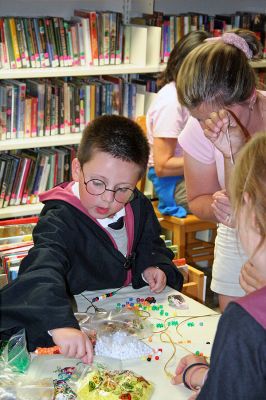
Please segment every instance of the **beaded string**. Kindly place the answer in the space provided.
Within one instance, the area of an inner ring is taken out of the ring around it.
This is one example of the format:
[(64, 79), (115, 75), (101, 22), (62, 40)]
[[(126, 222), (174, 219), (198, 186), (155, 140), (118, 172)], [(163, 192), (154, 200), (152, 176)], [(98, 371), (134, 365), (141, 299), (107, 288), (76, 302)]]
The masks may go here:
[(110, 292), (103, 294), (99, 296), (97, 296), (91, 300), (92, 303), (106, 299), (106, 298), (114, 296), (115, 294), (123, 288), (126, 286), (123, 286), (119, 288), (112, 292)]

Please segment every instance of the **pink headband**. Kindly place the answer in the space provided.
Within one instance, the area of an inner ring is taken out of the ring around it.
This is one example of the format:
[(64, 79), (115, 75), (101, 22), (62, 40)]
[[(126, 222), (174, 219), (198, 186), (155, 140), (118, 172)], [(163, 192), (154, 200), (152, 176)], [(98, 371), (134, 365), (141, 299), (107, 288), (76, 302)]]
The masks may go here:
[(205, 38), (205, 42), (212, 41), (222, 40), (225, 44), (229, 44), (234, 46), (244, 52), (244, 53), (248, 59), (252, 59), (253, 54), (248, 45), (245, 39), (234, 33), (232, 33), (228, 32), (219, 37), (214, 37), (206, 39)]

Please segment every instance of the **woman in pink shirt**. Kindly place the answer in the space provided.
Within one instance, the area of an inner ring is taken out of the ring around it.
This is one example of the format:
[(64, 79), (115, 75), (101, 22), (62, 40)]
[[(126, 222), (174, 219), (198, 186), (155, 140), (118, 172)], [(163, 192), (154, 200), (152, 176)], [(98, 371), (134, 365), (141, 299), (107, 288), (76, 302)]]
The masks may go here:
[(182, 62), (188, 53), (200, 44), (207, 38), (210, 37), (209, 33), (202, 31), (195, 31), (186, 35), (176, 44), (171, 53), (165, 70), (158, 79), (158, 86), (161, 88), (157, 94), (155, 101), (151, 105), (146, 116), (147, 130), (147, 135), (150, 146), (149, 169), (148, 177), (152, 182), (159, 200), (158, 208), (161, 213), (182, 217), (186, 216), (188, 208), (184, 180), (184, 173), (183, 168), (184, 162), (182, 149), (178, 142), (178, 136), (183, 129), (190, 115), (186, 107), (180, 104), (177, 95), (175, 81)]
[(236, 235), (227, 188), (230, 175), (239, 152), (250, 136), (260, 131), (266, 131), (266, 100), (265, 93), (257, 91), (255, 73), (249, 62), (260, 53), (261, 45), (253, 32), (239, 29), (233, 32), (227, 32), (220, 37), (208, 39), (189, 54), (183, 63), (177, 77), (177, 90), (180, 103), (188, 108), (192, 116), (179, 138), (179, 142), (183, 148), (184, 153), (185, 176), (189, 206), (192, 212), (203, 219), (213, 220), (219, 223), (215, 249), (215, 256), (211, 286), (212, 290), (219, 294), (220, 307), (222, 311), (230, 300), (245, 294), (239, 283), (240, 269), (247, 260), (242, 250)]

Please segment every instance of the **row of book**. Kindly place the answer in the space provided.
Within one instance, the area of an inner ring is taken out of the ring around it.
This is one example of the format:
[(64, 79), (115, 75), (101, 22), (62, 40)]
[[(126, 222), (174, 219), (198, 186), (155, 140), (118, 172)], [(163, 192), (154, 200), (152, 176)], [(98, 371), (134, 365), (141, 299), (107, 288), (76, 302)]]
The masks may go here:
[(28, 252), (33, 245), (32, 236), (32, 232), (38, 220), (38, 217), (28, 217), (26, 218), (17, 218), (0, 222), (0, 288), (10, 281), (14, 280), (17, 276), (21, 261), (28, 253)]
[(9, 206), (13, 206), (29, 204), (34, 204), (39, 201), (38, 197), (39, 193), (49, 189), (62, 182), (71, 180), (71, 163), (76, 154), (76, 146), (60, 146), (53, 148), (30, 149), (20, 150), (0, 154), (0, 208), (4, 208)]
[[(108, 11), (104, 12), (76, 9), (72, 18), (68, 21), (60, 17), (38, 17), (33, 18), (17, 17), (0, 17), (0, 69), (63, 67), (116, 65), (130, 63), (136, 64), (140, 62), (150, 64), (168, 61), (169, 55), (176, 42), (191, 31), (200, 29), (208, 31), (214, 36), (219, 36), (225, 31), (234, 28), (244, 28), (254, 31), (263, 44), (265, 58), (266, 56), (266, 14), (260, 13), (237, 12), (233, 14), (223, 15), (211, 15), (196, 13), (192, 13), (172, 15), (165, 15), (161, 12), (156, 12), (152, 15), (145, 15), (140, 18), (133, 18), (130, 25), (122, 23), (122, 13)], [(158, 27), (150, 32), (150, 40), (145, 41), (137, 30), (136, 24)], [(142, 54), (139, 60), (138, 53)]]
[(129, 44), (127, 35), (129, 30), (124, 31), (124, 27), (122, 23), (122, 14), (115, 12), (101, 12), (81, 10), (75, 10), (75, 15), (69, 22), (59, 17), (42, 17), (36, 18), (14, 17), (0, 17), (0, 67), (9, 69), (22, 68), (35, 68), (80, 66), (119, 64), (123, 61), (125, 63), (129, 63)]
[(221, 36), (226, 30), (241, 28), (248, 29), (255, 32), (263, 47), (263, 54), (266, 59), (266, 14), (262, 13), (238, 12), (232, 14), (222, 15), (218, 14), (213, 16), (212, 15), (197, 13), (191, 13), (172, 15), (165, 15), (161, 12), (154, 12), (154, 15), (145, 15), (140, 18), (133, 18), (130, 22), (139, 24), (160, 26), (162, 28), (161, 49), (161, 59), (163, 62), (167, 62), (171, 51), (176, 43), (186, 34), (192, 31), (199, 30), (204, 30), (209, 32), (214, 36)]
[(136, 109), (137, 93), (141, 85), (149, 91), (157, 92), (156, 79), (148, 76), (141, 79), (135, 79), (136, 75), (129, 77), (107, 75), (103, 76), (86, 78), (46, 79), (8, 80), (0, 81), (0, 140), (56, 135), (81, 132), (87, 124), (97, 116), (105, 114), (125, 115), (130, 118), (136, 118)]

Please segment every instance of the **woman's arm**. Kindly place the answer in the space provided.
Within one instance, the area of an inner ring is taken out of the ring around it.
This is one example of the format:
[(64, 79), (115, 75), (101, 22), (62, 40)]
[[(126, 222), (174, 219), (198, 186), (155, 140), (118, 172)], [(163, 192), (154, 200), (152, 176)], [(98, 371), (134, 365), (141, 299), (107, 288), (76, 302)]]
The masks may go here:
[(184, 174), (184, 161), (183, 157), (179, 157), (175, 156), (175, 151), (177, 143), (177, 139), (173, 138), (166, 138), (156, 137), (153, 144), (154, 160), (154, 166), (156, 174), (160, 177), (171, 176), (179, 176)]
[(218, 181), (216, 165), (215, 163), (209, 164), (204, 164), (198, 161), (185, 152), (184, 155), (184, 166), (187, 195), (190, 209), (195, 215), (202, 219), (218, 222), (211, 206), (213, 202), (213, 194), (221, 189)]

